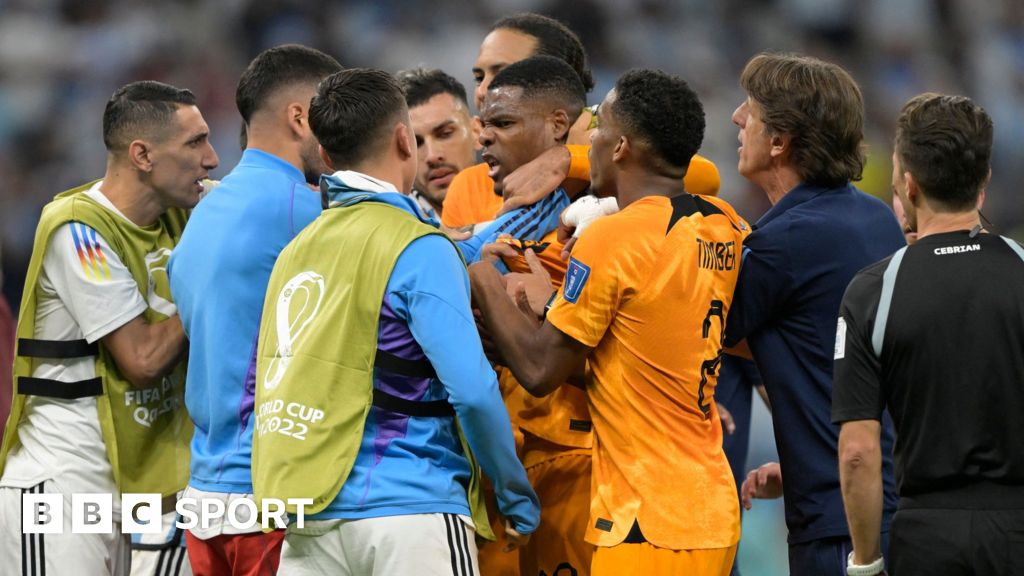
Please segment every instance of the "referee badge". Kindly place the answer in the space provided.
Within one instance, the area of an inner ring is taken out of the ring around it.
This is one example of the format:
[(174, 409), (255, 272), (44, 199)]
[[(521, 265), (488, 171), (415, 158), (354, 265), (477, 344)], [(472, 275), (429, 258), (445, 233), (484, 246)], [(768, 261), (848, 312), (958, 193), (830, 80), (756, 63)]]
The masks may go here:
[(842, 359), (845, 357), (846, 337), (846, 330), (847, 326), (844, 318), (839, 316), (838, 320), (834, 351), (834, 360)]

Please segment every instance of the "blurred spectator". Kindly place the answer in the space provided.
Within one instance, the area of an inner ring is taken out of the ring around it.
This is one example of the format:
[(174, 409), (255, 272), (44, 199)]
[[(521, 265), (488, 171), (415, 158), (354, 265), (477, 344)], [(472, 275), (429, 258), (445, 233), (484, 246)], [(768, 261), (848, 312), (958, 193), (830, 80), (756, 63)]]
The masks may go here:
[(592, 61), (600, 94), (622, 70), (635, 66), (656, 67), (687, 77), (707, 104), (708, 129), (702, 153), (722, 167), (722, 194), (749, 218), (757, 219), (766, 206), (733, 171), (736, 141), (729, 115), (741, 95), (735, 80), (743, 63), (757, 51), (799, 51), (838, 61), (851, 70), (865, 91), (871, 149), (864, 188), (888, 201), (889, 188), (872, 174), (887, 174), (893, 119), (905, 98), (926, 89), (968, 94), (988, 110), (996, 124), (991, 203), (986, 211), (998, 231), (1019, 237), (1024, 231), (1024, 206), (997, 192), (1024, 177), (1024, 164), (1013, 157), (1024, 141), (1024, 5), (1014, 0), (977, 3), (966, 0), (728, 0), (718, 3), (660, 0), (587, 0), (584, 4), (562, 0), (437, 0), (425, 3), (288, 0), (172, 0), (167, 2), (115, 0), (0, 0), (0, 182), (0, 240), (4, 241), (5, 292), (12, 307), (19, 303), (23, 274), (40, 208), (55, 192), (74, 184), (72, 175), (103, 171), (104, 150), (79, 143), (95, 141), (100, 129), (94, 111), (118, 85), (141, 78), (164, 80), (193, 89), (203, 107), (224, 167), (237, 162), (237, 116), (232, 99), (236, 78), (247, 61), (261, 49), (284, 42), (303, 42), (325, 50), (347, 66), (376, 66), (391, 70), (419, 66), (444, 68), (471, 87), (472, 47), (496, 18), (515, 11), (536, 10), (564, 19), (579, 30)]

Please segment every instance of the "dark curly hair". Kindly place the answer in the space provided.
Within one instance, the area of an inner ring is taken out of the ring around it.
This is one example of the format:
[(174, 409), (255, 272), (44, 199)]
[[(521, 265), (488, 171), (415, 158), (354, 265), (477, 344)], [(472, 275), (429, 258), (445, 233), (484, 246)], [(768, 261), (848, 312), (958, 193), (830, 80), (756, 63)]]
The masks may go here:
[(586, 55), (582, 43), (577, 35), (558, 20), (537, 13), (519, 13), (499, 19), (492, 27), (491, 31), (502, 29), (514, 30), (536, 38), (538, 43), (536, 55), (543, 55), (556, 57), (567, 63), (574, 69), (587, 93), (595, 87), (592, 73), (587, 66)]
[(679, 77), (667, 74), (659, 70), (637, 69), (626, 72), (618, 79), (615, 86), (615, 99), (612, 104), (613, 113), (625, 132), (647, 142), (659, 157), (672, 166), (685, 169), (702, 144), (705, 128), (705, 116), (703, 107), (697, 95), (685, 81)]
[(586, 93), (577, 75), (565, 61), (551, 56), (535, 56), (506, 66), (494, 78), (487, 90), (492, 91), (504, 87), (518, 87), (522, 89), (522, 98), (527, 99), (544, 97), (551, 99), (566, 111), (571, 124), (576, 121), (586, 103)]

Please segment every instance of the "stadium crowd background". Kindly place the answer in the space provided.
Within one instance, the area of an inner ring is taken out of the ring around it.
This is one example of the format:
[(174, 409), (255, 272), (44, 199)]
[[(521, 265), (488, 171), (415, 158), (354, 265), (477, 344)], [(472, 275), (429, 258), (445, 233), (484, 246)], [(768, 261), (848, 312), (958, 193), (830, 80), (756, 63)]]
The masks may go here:
[[(471, 67), (488, 26), (500, 16), (529, 9), (561, 19), (583, 39), (597, 83), (590, 101), (598, 102), (621, 72), (635, 66), (654, 67), (683, 76), (698, 91), (707, 113), (707, 133), (701, 153), (720, 166), (723, 196), (753, 223), (768, 206), (763, 194), (735, 173), (737, 132), (729, 117), (744, 97), (737, 80), (743, 64), (758, 51), (799, 51), (839, 63), (852, 72), (865, 93), (869, 160), (860, 188), (889, 201), (893, 125), (900, 106), (912, 95), (927, 90), (968, 95), (989, 111), (996, 125), (992, 180), (984, 213), (999, 233), (1024, 240), (1024, 203), (1014, 199), (1015, 184), (1024, 179), (1024, 4), (1017, 0), (543, 0), (375, 0), (371, 2), (311, 0), (0, 0), (0, 233), (4, 294), (16, 311), (40, 209), (56, 193), (103, 174), (105, 160), (98, 112), (115, 88), (135, 79), (157, 79), (193, 90), (210, 128), (221, 165), (211, 176), (221, 177), (238, 161), (240, 120), (233, 100), (236, 81), (247, 62), (262, 49), (285, 42), (301, 42), (333, 54), (344, 66), (374, 66), (390, 71), (421, 65), (442, 68), (471, 88)], [(783, 574), (786, 566), (785, 530), (780, 501), (759, 501), (745, 517), (738, 562), (748, 574)], [(749, 465), (774, 459), (771, 427), (760, 404), (756, 403)]]

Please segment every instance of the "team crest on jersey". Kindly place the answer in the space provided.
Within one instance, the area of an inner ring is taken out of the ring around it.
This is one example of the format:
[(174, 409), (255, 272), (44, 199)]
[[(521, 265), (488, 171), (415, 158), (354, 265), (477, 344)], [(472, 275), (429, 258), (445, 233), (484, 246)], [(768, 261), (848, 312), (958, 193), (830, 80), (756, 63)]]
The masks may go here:
[(583, 288), (589, 277), (591, 271), (590, 267), (586, 265), (574, 258), (570, 258), (563, 286), (563, 296), (565, 300), (571, 303), (576, 303)]

